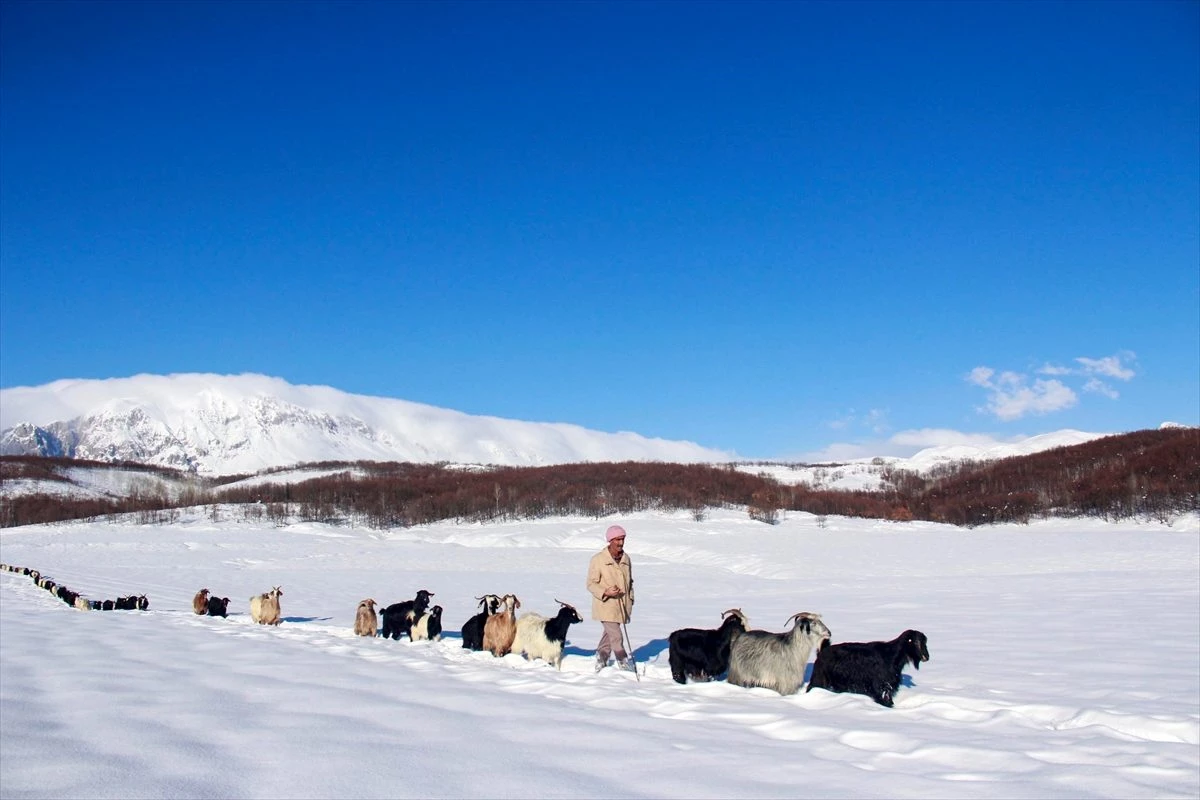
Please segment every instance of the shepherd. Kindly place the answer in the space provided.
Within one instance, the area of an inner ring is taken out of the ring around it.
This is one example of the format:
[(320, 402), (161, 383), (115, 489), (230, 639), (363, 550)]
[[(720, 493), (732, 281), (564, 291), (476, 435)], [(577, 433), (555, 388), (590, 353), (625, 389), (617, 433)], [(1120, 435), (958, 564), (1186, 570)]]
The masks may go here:
[(592, 557), (589, 563), (586, 588), (593, 597), (591, 613), (592, 619), (602, 622), (603, 630), (596, 652), (595, 672), (607, 667), (610, 654), (614, 656), (619, 668), (636, 672), (636, 666), (631, 654), (626, 649), (621, 629), (631, 618), (634, 596), (631, 561), (624, 549), (626, 530), (619, 525), (611, 525), (606, 532), (606, 547)]

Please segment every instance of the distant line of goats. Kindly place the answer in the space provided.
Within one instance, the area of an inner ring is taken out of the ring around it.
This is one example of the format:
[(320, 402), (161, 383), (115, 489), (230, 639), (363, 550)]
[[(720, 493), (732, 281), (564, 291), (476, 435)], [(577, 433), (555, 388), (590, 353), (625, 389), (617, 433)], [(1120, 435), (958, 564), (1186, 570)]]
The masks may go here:
[[(668, 636), (670, 669), (675, 682), (710, 681), (725, 675), (729, 684), (772, 689), (782, 695), (797, 694), (805, 682), (807, 661), (815, 648), (817, 654), (806, 692), (815, 688), (866, 695), (889, 708), (902, 680), (902, 671), (910, 662), (915, 669), (930, 658), (925, 634), (910, 628), (891, 641), (831, 644), (831, 632), (816, 613), (798, 612), (789, 619), (790, 629), (781, 633), (749, 629), (749, 618), (737, 608), (722, 612), (723, 623), (716, 629), (682, 628)], [(583, 620), (574, 606), (556, 599), (561, 608), (553, 618), (529, 611), (516, 618), (521, 602), (514, 594), (477, 596), (480, 610), (462, 626), (462, 648), (490, 652), (498, 658), (513, 652), (532, 660), (540, 658), (560, 671), (568, 627)], [(363, 599), (357, 606), (353, 632), (360, 637), (441, 641), (443, 607), (429, 604), (434, 593), (421, 588), (413, 599), (389, 605), (377, 613), (375, 599)], [(150, 603), (144, 594), (114, 600), (92, 601), (31, 569), (0, 564), (0, 570), (24, 574), (71, 606), (81, 610), (147, 610)], [(282, 620), (280, 601), (283, 591), (277, 586), (250, 599), (250, 618), (258, 624), (279, 625)], [(230, 599), (213, 595), (207, 587), (194, 594), (193, 610), (196, 615), (227, 617)]]
[(148, 610), (149, 602), (146, 595), (133, 595), (120, 597), (115, 600), (91, 600), (77, 592), (57, 583), (50, 578), (42, 575), (38, 570), (22, 567), (18, 567), (0, 563), (0, 571), (7, 571), (31, 577), (37, 586), (46, 590), (60, 599), (68, 605), (80, 610)]

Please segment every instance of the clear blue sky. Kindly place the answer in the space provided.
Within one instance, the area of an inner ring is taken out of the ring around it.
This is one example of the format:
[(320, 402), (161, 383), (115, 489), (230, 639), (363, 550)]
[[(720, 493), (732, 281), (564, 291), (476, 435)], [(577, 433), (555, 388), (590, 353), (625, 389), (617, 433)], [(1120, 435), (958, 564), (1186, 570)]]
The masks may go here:
[(482, 414), (693, 441), (748, 457), (808, 456), (838, 443), (876, 452), (959, 433), (1009, 437), (1067, 428), (1109, 432), (1200, 421), (1200, 4), (1195, 2), (1067, 3), (449, 3), (4, 3), (0, 12), (0, 386), (172, 372), (256, 373)]

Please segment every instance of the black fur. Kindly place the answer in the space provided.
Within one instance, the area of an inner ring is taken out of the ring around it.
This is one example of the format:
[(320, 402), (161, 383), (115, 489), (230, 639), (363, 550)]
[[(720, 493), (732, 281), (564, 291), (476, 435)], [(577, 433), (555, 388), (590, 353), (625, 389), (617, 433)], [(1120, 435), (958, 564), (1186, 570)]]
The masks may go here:
[(428, 609), (430, 598), (435, 594), (421, 588), (413, 600), (394, 603), (381, 611), (381, 628), (380, 635), (384, 638), (390, 638), (397, 640), (403, 635), (407, 635), (411, 638), (411, 628), (414, 621)]
[(544, 633), (547, 641), (564, 643), (570, 624), (583, 622), (575, 607), (563, 605), (555, 617), (548, 620), (544, 627)]
[(682, 685), (690, 678), (697, 680), (710, 680), (727, 672), (729, 667), (731, 638), (735, 630), (745, 631), (742, 621), (736, 614), (729, 614), (718, 629), (685, 628), (674, 631), (668, 636), (669, 662), (673, 679)]
[(893, 697), (900, 685), (902, 669), (910, 662), (917, 670), (921, 661), (928, 661), (927, 637), (922, 632), (910, 629), (889, 642), (843, 643), (832, 645), (826, 641), (818, 652), (807, 691), (820, 687), (832, 692), (857, 693), (872, 697), (875, 702), (886, 707), (893, 707)]
[(210, 595), (207, 600), (206, 611), (208, 616), (218, 616), (223, 618), (227, 617), (229, 598), (227, 597), (222, 598)]
[(487, 595), (480, 600), (480, 606), (483, 610), (470, 618), (462, 627), (462, 647), (468, 649), (476, 651), (482, 650), (483, 636), (486, 619), (498, 610), (501, 599), (495, 596), (489, 601)]
[(426, 629), (428, 637), (431, 641), (436, 639), (443, 631), (441, 617), (444, 609), (439, 605), (434, 605), (424, 616), (428, 617), (426, 624)]

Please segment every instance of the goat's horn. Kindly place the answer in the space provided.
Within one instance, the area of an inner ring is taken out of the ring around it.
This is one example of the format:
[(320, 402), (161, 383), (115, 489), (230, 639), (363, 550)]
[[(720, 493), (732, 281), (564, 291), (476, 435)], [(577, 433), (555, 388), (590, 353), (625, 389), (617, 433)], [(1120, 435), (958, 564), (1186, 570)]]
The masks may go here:
[(742, 617), (743, 613), (740, 609), (732, 608), (722, 612), (721, 617), (723, 619), (728, 616), (732, 614), (736, 614)]

